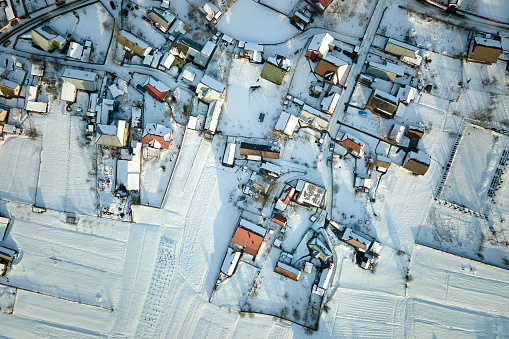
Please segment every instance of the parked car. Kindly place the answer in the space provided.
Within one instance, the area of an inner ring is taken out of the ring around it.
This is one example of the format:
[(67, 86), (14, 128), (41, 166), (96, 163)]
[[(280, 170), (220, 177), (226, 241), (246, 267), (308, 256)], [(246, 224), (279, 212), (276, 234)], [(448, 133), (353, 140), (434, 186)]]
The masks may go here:
[(110, 1), (110, 5), (113, 10), (116, 10), (116, 6), (114, 2), (112, 1)]
[(4, 42), (3, 47), (6, 47), (10, 45), (11, 43), (11, 41), (10, 40), (6, 40), (8, 41)]
[(126, 4), (126, 6), (129, 10), (133, 11), (131, 10), (134, 10), (134, 7), (130, 4), (128, 4), (130, 3)]

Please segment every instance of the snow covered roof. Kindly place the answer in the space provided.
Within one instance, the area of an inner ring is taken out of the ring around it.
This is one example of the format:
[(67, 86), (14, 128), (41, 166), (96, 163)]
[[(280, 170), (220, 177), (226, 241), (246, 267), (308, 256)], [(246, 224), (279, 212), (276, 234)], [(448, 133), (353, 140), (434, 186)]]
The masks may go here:
[(115, 98), (123, 94), (124, 94), (122, 90), (121, 92), (115, 84), (113, 84), (108, 87), (108, 88), (111, 93), (113, 97), (114, 98)]
[(225, 85), (216, 80), (211, 77), (205, 74), (201, 80), (201, 83), (214, 90), (217, 92), (221, 93), (225, 89)]
[(2, 246), (0, 246), (0, 258), (2, 258), (11, 261), (13, 260), (17, 253), (16, 251)]
[(208, 57), (210, 57), (210, 56), (214, 50), (216, 46), (216, 44), (210, 41), (207, 41), (203, 48), (202, 47), (201, 53)]
[(389, 139), (394, 141), (399, 142), (405, 130), (405, 126), (398, 124), (394, 124), (389, 135)]
[(148, 145), (153, 148), (159, 149), (162, 148), (167, 149), (171, 146), (172, 142), (172, 135), (173, 131), (168, 127), (159, 124), (153, 123), (148, 123), (145, 127), (143, 132), (142, 143)]
[(280, 116), (274, 128), (275, 130), (282, 131), (286, 134), (290, 136), (292, 136), (295, 130), (298, 125), (298, 118), (295, 116), (283, 111)]
[[(369, 65), (368, 70), (369, 71), (369, 67), (372, 67), (376, 69), (380, 70), (384, 72), (387, 72), (395, 74), (397, 76), (403, 76), (404, 74), (404, 69), (403, 67), (396, 64), (391, 63), (387, 62), (386, 64), (376, 63), (378, 62), (371, 62), (371, 61), (367, 64)], [(376, 75), (371, 72), (368, 72), (373, 75)]]
[(230, 276), (233, 274), (241, 256), (241, 252), (236, 251), (229, 247), (228, 246), (227, 251), (224, 260), (221, 267), (221, 272), (228, 276)]
[(282, 262), (278, 261), (274, 270), (274, 271), (292, 279), (297, 281), (300, 277), (300, 270), (296, 269), (296, 268)]
[(26, 108), (27, 111), (29, 111), (41, 113), (46, 113), (47, 111), (47, 103), (45, 102), (27, 101)]
[(264, 236), (265, 236), (267, 230), (264, 228), (249, 221), (244, 219), (240, 219), (239, 225), (244, 228), (253, 232), (263, 237)]
[(81, 59), (83, 52), (83, 46), (79, 44), (76, 42), (71, 42), (69, 48), (68, 53), (68, 57), (76, 59)]
[(408, 85), (404, 85), (400, 87), (398, 91), (397, 96), (401, 101), (408, 103), (414, 99), (417, 94), (417, 89)]
[(306, 182), (302, 190), (297, 199), (297, 203), (301, 204), (312, 205), (310, 206), (320, 207), (325, 195), (326, 191), (324, 188), (308, 182)]
[(194, 82), (196, 75), (188, 70), (183, 70), (182, 74), (182, 78), (192, 83), (193, 82)]
[(375, 96), (383, 99), (395, 105), (398, 105), (399, 103), (399, 99), (396, 97), (378, 89), (375, 89), (373, 96)]
[(322, 270), (318, 286), (319, 287), (323, 289), (327, 289), (331, 279), (334, 266), (334, 264), (333, 263), (329, 263), (328, 267), (324, 268), (324, 270)]
[(0, 241), (2, 241), (4, 239), (5, 235), (6, 232), (10, 221), (10, 218), (2, 217), (0, 217)]
[(485, 37), (480, 37), (476, 36), (478, 37), (474, 37), (474, 40), (477, 45), (480, 45), (493, 48), (502, 49), (502, 46), (501, 41), (493, 39), (483, 38)]
[(0, 85), (8, 88), (15, 89), (19, 86), (21, 85), (13, 81), (3, 78), (1, 79), (0, 80)]
[(166, 53), (162, 59), (161, 61), (161, 65), (167, 69), (169, 69), (174, 61), (175, 60), (175, 56), (174, 55), (170, 53)]
[(347, 227), (342, 237), (342, 240), (347, 243), (355, 247), (359, 250), (364, 252), (368, 250), (372, 242), (372, 239), (368, 239), (368, 237), (366, 237), (354, 232), (351, 228)]
[(147, 43), (134, 35), (126, 31), (122, 30), (119, 33), (119, 34), (128, 40), (137, 45), (141, 48), (144, 49), (146, 49), (150, 47)]
[(43, 76), (44, 74), (44, 63), (32, 63), (31, 68), (31, 75), (36, 76)]
[(170, 88), (166, 85), (160, 81), (157, 80), (151, 77), (149, 77), (143, 86), (143, 88), (147, 90), (148, 93), (156, 99), (161, 102), (163, 102), (166, 95), (169, 92)]
[(322, 57), (326, 56), (329, 51), (329, 46), (334, 40), (334, 39), (330, 34), (326, 33), (322, 33), (320, 34), (316, 34), (312, 39), (310, 44), (308, 48), (308, 50), (315, 51), (319, 52), (322, 56)]
[(324, 96), (324, 97), (321, 103), (322, 111), (332, 115), (334, 112), (338, 103), (340, 98), (340, 94), (335, 92), (331, 92)]
[(264, 170), (278, 174), (278, 175), (281, 174), (281, 166), (268, 162), (264, 162), (261, 166), (260, 169), (264, 169)]
[(422, 151), (417, 151), (419, 152), (410, 152), (408, 156), (410, 160), (411, 159), (417, 161), (421, 163), (429, 165), (430, 164), (431, 156), (428, 154)]
[(86, 71), (75, 69), (70, 68), (66, 68), (62, 76), (64, 77), (81, 80), (88, 81), (95, 81), (96, 77), (98, 76), (97, 73)]
[(27, 100), (30, 101), (36, 101), (38, 90), (38, 86), (29, 86), (28, 91)]
[(244, 50), (248, 50), (253, 51), (263, 52), (263, 45), (261, 45), (257, 43), (246, 42), (244, 46)]

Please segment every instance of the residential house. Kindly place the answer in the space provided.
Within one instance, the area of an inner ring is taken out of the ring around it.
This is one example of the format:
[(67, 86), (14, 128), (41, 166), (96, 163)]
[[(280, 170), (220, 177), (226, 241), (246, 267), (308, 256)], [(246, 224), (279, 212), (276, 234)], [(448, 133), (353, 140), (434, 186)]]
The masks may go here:
[(487, 34), (485, 35), (478, 35), (471, 38), (469, 46), (467, 60), (481, 62), (491, 64), (497, 62), (499, 57), (503, 51), (501, 42), (500, 37), (495, 38), (492, 34)]
[(385, 51), (395, 55), (403, 57), (405, 56), (411, 58), (417, 58), (419, 49), (416, 47), (399, 41), (391, 38), (389, 38), (385, 46)]
[(334, 49), (333, 43), (334, 39), (330, 34), (326, 33), (321, 33), (314, 36), (313, 37), (309, 45), (306, 53), (306, 57), (310, 58), (311, 60), (320, 59), (325, 56), (326, 56), (328, 52)]
[(240, 246), (244, 249), (245, 253), (252, 255), (254, 257), (256, 256), (259, 250), (264, 239), (266, 233), (266, 229), (262, 227), (244, 219), (241, 219), (232, 239), (232, 242)]
[(0, 111), (0, 125), (3, 125), (7, 123), (8, 119), (9, 111), (6, 109), (2, 109), (2, 111)]
[(206, 68), (211, 56), (215, 50), (216, 46), (213, 42), (209, 41), (204, 45), (199, 44), (185, 37), (181, 36), (173, 42), (170, 49), (174, 50), (176, 55), (180, 55), (181, 58), (186, 60), (187, 62), (191, 62), (201, 68)]
[(275, 213), (273, 215), (272, 222), (276, 223), (277, 224), (282, 227), (285, 227), (287, 222), (287, 219), (279, 214)]
[(301, 192), (300, 193), (296, 200), (297, 203), (306, 206), (312, 207), (316, 207), (320, 208), (325, 197), (326, 190), (324, 188), (309, 182), (305, 182), (301, 189), (301, 187), (296, 187), (296, 190)]
[(399, 88), (399, 89), (397, 93), (397, 97), (399, 98), (400, 102), (407, 104), (414, 100), (417, 94), (418, 93), (416, 88), (412, 87), (409, 85), (404, 85)]
[(329, 54), (328, 54), (322, 58), (318, 64), (315, 69), (315, 73), (323, 77), (325, 81), (334, 85), (339, 84), (345, 75), (350, 65), (347, 62), (340, 59)]
[(296, 11), (290, 19), (290, 23), (301, 31), (304, 30), (311, 20), (311, 18), (307, 16), (303, 13), (299, 11)]
[(0, 95), (1, 95), (7, 98), (12, 98), (18, 96), (21, 90), (21, 84), (4, 78), (0, 79)]
[(333, 0), (307, 0), (307, 2), (311, 4), (316, 8), (322, 12), (325, 11), (325, 10), (332, 1)]
[(141, 57), (145, 56), (151, 52), (152, 48), (149, 44), (132, 34), (123, 30), (118, 33), (116, 37), (116, 41), (122, 45), (129, 51)]
[(246, 42), (244, 45), (242, 55), (250, 60), (250, 62), (257, 63), (262, 63), (263, 61), (263, 45), (258, 44), (256, 43)]
[(161, 8), (152, 7), (151, 9), (147, 11), (147, 15), (150, 19), (156, 23), (156, 27), (157, 27), (162, 31), (166, 33), (176, 18), (175, 15), (167, 11), (160, 9)]
[(77, 90), (82, 90), (92, 92), (97, 90), (98, 74), (93, 72), (80, 70), (76, 69), (66, 68), (62, 76), (63, 80), (72, 84), (76, 87)]
[(281, 166), (268, 162), (263, 162), (259, 171), (265, 175), (277, 178), (281, 175)]
[(274, 128), (277, 131), (283, 132), (285, 134), (290, 137), (292, 137), (295, 130), (298, 126), (298, 118), (295, 116), (283, 111), (280, 116)]
[(387, 171), (390, 166), (392, 162), (391, 158), (387, 157), (388, 156), (376, 155), (375, 158), (374, 165), (376, 166), (376, 170), (383, 173), (387, 172)]
[(330, 92), (326, 95), (325, 95), (321, 103), (322, 111), (322, 112), (326, 113), (330, 115), (333, 115), (340, 98), (340, 94), (335, 92)]
[(233, 275), (238, 264), (242, 254), (240, 251), (236, 251), (229, 247), (228, 246), (227, 251), (225, 257), (221, 266), (220, 272), (229, 277)]
[(38, 102), (36, 101), (38, 92), (38, 86), (29, 86), (27, 93), (26, 104), (25, 108), (27, 112), (43, 113), (47, 113), (47, 106), (48, 106), (47, 102)]
[(0, 276), (4, 276), (6, 272), (9, 267), (11, 267), (13, 260), (18, 257), (18, 252), (12, 249), (1, 246), (0, 247), (0, 265), (4, 265), (3, 269), (0, 272)]
[(116, 124), (109, 125), (97, 124), (97, 131), (96, 144), (105, 146), (118, 147), (122, 147), (126, 146), (127, 142), (129, 129), (129, 125), (126, 121), (122, 120), (117, 120)]
[(285, 75), (289, 70), (291, 65), (291, 61), (287, 58), (279, 55), (269, 57), (265, 63), (261, 73), (261, 77), (266, 80), (270, 81), (278, 85), (282, 84)]
[(298, 116), (299, 119), (304, 122), (316, 129), (322, 130), (327, 129), (330, 120), (330, 116), (304, 103), (303, 107)]
[(409, 126), (407, 132), (406, 131), (406, 136), (411, 139), (421, 139), (424, 135), (424, 129), (418, 126)]
[(414, 152), (411, 151), (407, 153), (403, 162), (403, 167), (413, 173), (419, 175), (424, 175), (427, 171), (430, 165), (431, 156), (422, 151)]
[(117, 160), (116, 183), (117, 189), (121, 189), (121, 185), (128, 191), (139, 191), (140, 189), (141, 156), (141, 143), (135, 142), (133, 149), (132, 159), (121, 159)]
[(206, 117), (204, 125), (204, 129), (207, 133), (214, 134), (216, 130), (221, 112), (222, 106), (224, 102), (224, 95), (225, 85), (205, 74), (201, 80), (196, 89), (197, 98), (207, 104), (208, 104), (208, 108)]
[(142, 87), (146, 90), (148, 94), (158, 101), (160, 102), (164, 102), (167, 97), (168, 97), (170, 92), (170, 88), (168, 86), (161, 82), (151, 77), (150, 76)]
[(371, 110), (371, 111), (380, 115), (387, 118), (392, 118), (397, 110), (399, 102), (398, 98), (382, 91), (377, 88), (371, 95), (366, 107)]
[(404, 76), (404, 68), (396, 64), (388, 62), (384, 64), (369, 61), (367, 71), (366, 69), (367, 74), (380, 78), (387, 81), (394, 81), (398, 77)]
[(351, 228), (347, 227), (344, 232), (342, 237), (341, 240), (350, 245), (354, 247), (359, 251), (361, 252), (365, 252), (369, 250), (374, 240), (367, 236), (362, 234), (359, 232), (354, 232)]
[(222, 95), (225, 89), (225, 85), (207, 75), (204, 75), (197, 87), (195, 92), (199, 100), (209, 103), (222, 97)]
[(76, 42), (71, 42), (69, 46), (68, 52), (67, 55), (69, 58), (81, 60), (83, 54), (84, 46)]
[(62, 84), (61, 96), (60, 99), (64, 101), (71, 102), (75, 102), (77, 93), (76, 87), (72, 84), (68, 82), (64, 81)]
[(202, 7), (202, 11), (206, 16), (206, 20), (214, 24), (216, 24), (219, 19), (222, 15), (222, 13), (217, 6), (209, 2), (206, 2), (204, 6)]
[(352, 155), (359, 158), (363, 157), (364, 153), (363, 151), (365, 144), (363, 141), (347, 133), (345, 133), (340, 139), (339, 144), (349, 150)]
[(62, 50), (66, 44), (66, 40), (60, 35), (48, 26), (44, 26), (35, 28), (31, 31), (32, 41), (33, 44), (47, 52), (51, 52), (55, 49)]
[(178, 19), (176, 19), (173, 24), (170, 28), (169, 30), (170, 36), (170, 40), (173, 40), (186, 33), (185, 23), (182, 21)]
[(172, 138), (173, 132), (170, 128), (163, 125), (158, 124), (154, 123), (147, 123), (143, 132), (142, 143), (147, 145), (150, 147), (157, 149), (167, 149), (171, 146), (173, 142)]
[(399, 143), (401, 139), (404, 134), (405, 130), (405, 126), (398, 124), (393, 124), (391, 128), (390, 132), (388, 136), (388, 140), (393, 142), (397, 144), (398, 143)]
[(318, 284), (313, 285), (312, 292), (312, 293), (323, 296), (329, 285), (331, 281), (333, 272), (334, 272), (334, 264), (331, 262), (329, 262), (324, 265), (324, 269), (322, 270)]
[(30, 72), (32, 76), (42, 77), (44, 74), (44, 62), (35, 62), (31, 64), (31, 72)]
[(332, 256), (332, 252), (331, 251), (325, 243), (317, 237), (314, 237), (309, 241), (307, 245), (312, 252), (312, 255), (316, 258), (325, 261), (329, 260)]
[(279, 159), (280, 151), (279, 147), (275, 145), (268, 145), (254, 144), (245, 142), (241, 142), (239, 151), (241, 155), (246, 155), (259, 156), (263, 158)]
[(300, 273), (302, 272), (296, 268), (282, 262), (278, 261), (274, 270), (274, 271), (295, 281), (298, 281), (300, 278)]

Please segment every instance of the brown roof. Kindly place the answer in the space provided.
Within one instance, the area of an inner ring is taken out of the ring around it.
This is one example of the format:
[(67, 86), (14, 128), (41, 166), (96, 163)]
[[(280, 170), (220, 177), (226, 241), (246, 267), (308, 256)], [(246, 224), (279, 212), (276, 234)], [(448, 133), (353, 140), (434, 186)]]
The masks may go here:
[(168, 93), (168, 91), (164, 91), (164, 92), (159, 91), (154, 87), (148, 83), (143, 86), (143, 87), (152, 97), (161, 102), (163, 102), (165, 98)]
[(503, 50), (499, 48), (479, 45), (476, 45), (475, 42), (472, 51), (469, 56), (469, 59), (485, 62), (491, 63), (495, 63), (497, 62), (499, 57)]
[(398, 106), (373, 94), (370, 99), (366, 107), (370, 107), (375, 113), (381, 113), (389, 115), (392, 117), (396, 111)]
[(340, 143), (345, 146), (359, 153), (362, 151), (362, 145), (360, 145), (356, 143), (350, 139), (346, 139), (340, 142)]
[(249, 230), (243, 228), (239, 226), (236, 231), (231, 241), (245, 248), (245, 252), (254, 256), (256, 255), (263, 241), (263, 237)]
[(323, 59), (318, 63), (318, 64), (315, 70), (315, 73), (323, 77), (334, 84), (338, 83), (340, 79), (338, 77), (338, 70), (340, 66), (337, 66)]
[(298, 280), (298, 276), (295, 274), (291, 272), (287, 271), (282, 268), (278, 266), (277, 265), (273, 272), (276, 272), (285, 276), (291, 279), (296, 281)]
[(276, 213), (275, 213), (272, 219), (273, 222), (283, 227), (286, 225), (287, 219), (284, 217)]
[(367, 250), (367, 245), (354, 239), (348, 239), (350, 240), (346, 240), (345, 242), (357, 248), (361, 249), (365, 251)]
[(403, 167), (408, 170), (414, 173), (414, 174), (423, 175), (428, 171), (429, 165), (425, 164), (413, 159), (409, 159), (404, 165)]
[(7, 120), (8, 111), (4, 109), (0, 113), (0, 123), (5, 123)]

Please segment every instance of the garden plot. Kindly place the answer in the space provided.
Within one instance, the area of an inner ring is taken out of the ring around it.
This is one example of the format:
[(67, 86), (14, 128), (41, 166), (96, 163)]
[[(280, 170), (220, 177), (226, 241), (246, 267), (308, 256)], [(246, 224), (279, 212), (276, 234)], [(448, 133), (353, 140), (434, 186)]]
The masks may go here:
[(460, 56), (466, 52), (468, 48), (468, 35), (466, 31), (454, 25), (450, 25), (436, 20), (432, 18), (423, 19), (420, 15), (409, 12), (396, 6), (390, 6), (385, 12), (382, 21), (378, 30), (378, 34), (417, 46), (434, 52), (452, 56)]
[[(362, 269), (355, 261), (355, 252), (352, 247), (343, 243), (334, 247), (337, 259), (336, 276), (334, 279), (334, 286), (345, 288), (364, 290), (374, 292), (379, 292), (403, 296), (405, 295), (406, 276), (410, 257), (406, 253), (397, 251), (387, 246), (383, 246), (375, 267), (371, 270)], [(334, 288), (330, 294), (334, 296)]]
[(39, 165), (42, 140), (39, 138), (34, 140), (19, 136), (6, 136), (3, 141), (0, 141), (0, 171), (2, 178), (0, 181), (0, 197), (4, 199), (23, 202), (31, 204), (35, 203), (38, 178), (39, 174)]
[(315, 267), (310, 274), (302, 272), (299, 281), (295, 281), (279, 274), (274, 272), (281, 250), (273, 249), (254, 283), (247, 299), (242, 309), (248, 312), (256, 312), (278, 316), (309, 327), (315, 327), (319, 317), (319, 313), (321, 298), (317, 295), (311, 293), (312, 286), (318, 273)]
[(36, 124), (43, 126), (43, 141), (41, 155), (41, 161), (36, 199), (37, 206), (64, 211), (96, 215), (96, 202), (94, 173), (95, 145), (86, 145), (83, 135), (86, 124), (80, 116), (68, 115), (64, 107), (64, 103), (60, 101), (55, 101), (50, 104), (49, 114), (42, 116), (35, 116), (40, 121)]
[(503, 94), (508, 92), (507, 91), (509, 77), (504, 76), (505, 72), (506, 63), (502, 62), (498, 62), (494, 64), (489, 65), (481, 63), (463, 61), (463, 82), (466, 88)]
[(8, 314), (12, 314), (13, 311), (16, 298), (17, 290), (16, 288), (0, 285), (0, 312), (2, 312)]
[(330, 30), (352, 37), (359, 38), (363, 36), (366, 30), (374, 11), (377, 1), (373, 0), (347, 0), (349, 1), (332, 2), (327, 8), (322, 15), (317, 15), (312, 18), (315, 20), (312, 24), (313, 27), (324, 27)]
[[(16, 248), (20, 252), (20, 256), (15, 261), (8, 275), (0, 278), (0, 283), (7, 282), (11, 285), (56, 297), (109, 309), (113, 307), (118, 301), (122, 270), (121, 263), (125, 254), (125, 242), (92, 234), (82, 233), (56, 226), (49, 224), (24, 220), (16, 217), (9, 236), (13, 239), (10, 246)], [(47, 246), (39, 246), (42, 242)]]
[(462, 7), (465, 11), (479, 15), (487, 18), (504, 22), (509, 22), (507, 13), (509, 13), (509, 3), (505, 0), (484, 0), (482, 1), (471, 1), (472, 3), (471, 5), (464, 8)]
[[(498, 223), (494, 226), (491, 226), (491, 222), (468, 213), (454, 209), (445, 205), (436, 205), (431, 208), (425, 224), (419, 229), (419, 233), (416, 240), (418, 243), (459, 255), (474, 260), (476, 260), (497, 266), (505, 267), (509, 262), (509, 249), (507, 246), (507, 242), (509, 234), (507, 228), (504, 223)], [(504, 262), (504, 256), (508, 260)]]
[[(264, 65), (253, 64), (244, 59), (233, 59), (228, 82), (228, 86), (225, 103), (223, 107), (218, 126), (218, 130), (227, 135), (253, 137), (263, 138), (270, 136), (282, 110), (282, 101), (286, 94), (287, 85), (278, 86), (259, 77)], [(263, 121), (259, 121), (259, 117), (261, 113), (265, 114)], [(284, 81), (288, 81), (287, 77)]]
[(433, 86), (432, 92), (433, 96), (439, 97), (448, 100), (457, 100), (460, 94), (460, 82), (463, 81), (462, 72), (462, 66), (463, 64), (461, 60), (449, 57), (436, 53), (425, 51), (422, 57), (431, 59), (431, 63), (424, 62), (419, 69), (420, 73), (418, 76), (419, 82), (423, 88), (424, 87), (430, 84)]
[(235, 311), (240, 311), (246, 300), (255, 280), (259, 274), (260, 270), (254, 266), (239, 260), (239, 263), (234, 274), (230, 277), (225, 279), (221, 283), (213, 293), (211, 301), (215, 304)]
[(291, 25), (287, 17), (251, 0), (237, 0), (231, 7), (220, 19), (216, 27), (220, 31), (238, 40), (250, 42), (267, 44), (283, 42), (295, 36), (298, 32), (297, 28)]
[(502, 166), (499, 163), (504, 150), (509, 150), (509, 139), (508, 137), (474, 125), (468, 124), (465, 129), (452, 164), (451, 169), (444, 184), (441, 199), (461, 205), (478, 212), (487, 213), (488, 209), (488, 203), (491, 198), (487, 195), (494, 177), (496, 170)]
[(161, 206), (167, 186), (172, 175), (184, 134), (185, 127), (184, 127), (173, 122), (172, 127), (174, 132), (172, 136), (173, 142), (168, 150), (160, 150), (159, 156), (151, 156), (149, 153), (147, 148), (144, 149), (144, 154), (142, 158), (141, 183), (141, 204), (157, 207)]
[[(123, 18), (123, 29), (133, 34), (139, 38), (147, 43), (154, 48), (161, 48), (167, 41), (166, 37), (164, 36), (162, 31), (161, 31), (151, 24), (142, 19), (143, 16), (146, 16), (146, 12), (144, 12), (150, 8), (150, 6), (145, 9), (142, 9), (133, 11), (129, 11), (129, 14)], [(161, 3), (159, 3), (153, 6), (159, 7)]]

